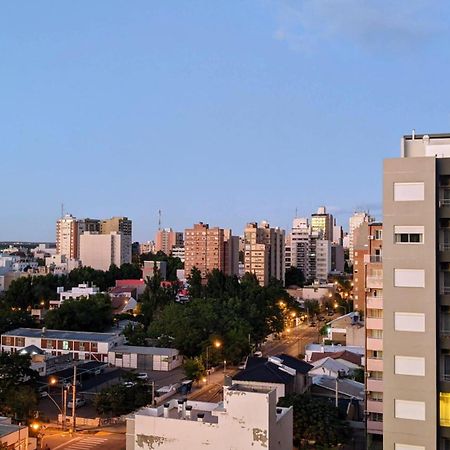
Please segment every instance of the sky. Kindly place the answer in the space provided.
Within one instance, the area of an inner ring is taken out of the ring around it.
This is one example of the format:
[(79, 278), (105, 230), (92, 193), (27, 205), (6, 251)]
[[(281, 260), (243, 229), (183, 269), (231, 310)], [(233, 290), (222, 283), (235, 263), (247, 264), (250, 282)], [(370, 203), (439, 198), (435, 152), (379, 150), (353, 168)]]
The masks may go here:
[(118, 215), (132, 218), (134, 240), (152, 240), (158, 225), (158, 210), (162, 209), (162, 226), (182, 230), (201, 220), (213, 226), (230, 227), (239, 235), (247, 222), (265, 220), (276, 226), (289, 227), (295, 214), (306, 217), (324, 204), (347, 229), (349, 216), (355, 209), (369, 209), (379, 220), (381, 216), (382, 160), (400, 155), (400, 137), (414, 129), (419, 133), (450, 132), (450, 2), (433, 0), (218, 0), (179, 0), (81, 0), (74, 2), (25, 0), (0, 4), (0, 177), (1, 183), (0, 240), (54, 241), (56, 222), (63, 202), (65, 211), (79, 217), (105, 218)]

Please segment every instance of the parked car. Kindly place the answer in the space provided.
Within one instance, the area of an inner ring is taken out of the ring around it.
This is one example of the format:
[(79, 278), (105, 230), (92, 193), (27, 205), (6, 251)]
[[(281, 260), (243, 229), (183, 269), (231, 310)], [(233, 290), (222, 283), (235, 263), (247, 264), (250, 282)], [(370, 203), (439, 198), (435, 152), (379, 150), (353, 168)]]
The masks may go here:
[(256, 357), (262, 357), (263, 355), (261, 351), (255, 351), (253, 355)]
[(138, 373), (137, 375), (137, 379), (142, 380), (147, 380), (148, 378), (148, 374), (146, 373)]
[[(86, 400), (81, 398), (76, 398), (75, 403), (75, 407), (78, 408), (83, 406), (86, 404)], [(71, 400), (69, 400), (67, 406), (70, 409), (74, 408), (73, 407), (73, 401)]]
[(48, 396), (48, 392), (46, 391), (40, 391), (39, 393), (39, 397), (42, 398), (44, 398)]
[(126, 381), (122, 383), (123, 386), (128, 388), (131, 387), (132, 387), (136, 385), (136, 382), (128, 381)]

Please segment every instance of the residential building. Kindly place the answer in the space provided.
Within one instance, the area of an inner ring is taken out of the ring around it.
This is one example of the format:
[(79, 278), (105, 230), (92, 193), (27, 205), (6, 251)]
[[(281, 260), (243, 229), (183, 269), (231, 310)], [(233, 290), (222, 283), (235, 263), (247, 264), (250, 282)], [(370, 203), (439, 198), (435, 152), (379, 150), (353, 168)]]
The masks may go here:
[(82, 297), (86, 298), (100, 293), (100, 289), (95, 285), (91, 285), (84, 283), (77, 286), (72, 288), (72, 289), (65, 291), (63, 287), (58, 288), (57, 293), (59, 294), (59, 298), (61, 303), (69, 299), (77, 299)]
[(258, 225), (256, 222), (247, 224), (244, 234), (245, 244), (244, 260), (245, 272), (251, 273), (255, 274), (260, 284), (264, 286), (268, 284), (271, 278), (276, 278), (284, 283), (285, 269), (285, 231), (279, 228), (271, 228), (268, 222), (263, 221)]
[(223, 387), (223, 403), (210, 403), (179, 399), (172, 400), (156, 408), (143, 408), (127, 419), (126, 450), (140, 450), (145, 446), (153, 447), (155, 442), (159, 450), (178, 450), (182, 448), (199, 450), (204, 449), (224, 450), (237, 449), (283, 450), (292, 448), (293, 430), (293, 407), (285, 408), (277, 407), (277, 397), (275, 389), (251, 388), (238, 384)]
[(172, 348), (150, 347), (121, 345), (111, 349), (108, 354), (109, 364), (117, 367), (147, 371), (170, 371), (182, 365), (183, 359), (178, 350)]
[(226, 244), (231, 238), (231, 230), (227, 230), (217, 227), (210, 228), (208, 224), (200, 222), (190, 229), (185, 229), (185, 273), (189, 275), (194, 266), (200, 271), (203, 278), (206, 278), (207, 274), (215, 269), (222, 271), (227, 275), (236, 275), (238, 267), (233, 267), (231, 263), (226, 264), (226, 260), (231, 261), (236, 261), (236, 255), (239, 249), (232, 244)]
[(344, 249), (342, 245), (343, 244), (331, 243), (331, 273), (343, 273), (345, 269), (345, 256)]
[(246, 363), (245, 368), (233, 376), (233, 381), (251, 388), (255, 388), (276, 389), (278, 399), (292, 393), (305, 393), (308, 389), (311, 383), (309, 376), (309, 372), (313, 366), (306, 362), (285, 354), (265, 358), (259, 357), (248, 357)]
[(164, 228), (156, 232), (155, 241), (155, 252), (161, 251), (167, 255), (171, 255), (173, 247), (183, 247), (184, 244), (183, 233), (174, 231), (170, 228)]
[(369, 249), (369, 225), (367, 222), (363, 222), (359, 227), (355, 228), (354, 232), (353, 251), (353, 288), (354, 310), (363, 310), (365, 303), (366, 291), (366, 277), (365, 256), (368, 255)]
[(77, 254), (76, 258), (80, 260), (80, 237), (83, 233), (87, 232), (92, 233), (100, 233), (100, 219), (95, 219), (86, 218), (84, 219), (77, 220)]
[(121, 234), (121, 264), (126, 263), (131, 263), (132, 259), (132, 221), (126, 217), (113, 217), (110, 219), (101, 220), (100, 225), (100, 233), (103, 234), (109, 235), (112, 233)]
[(331, 272), (332, 252), (331, 241), (327, 240), (318, 239), (316, 242), (315, 258), (316, 266), (316, 272), (315, 279), (325, 282), (327, 281), (329, 273)]
[(27, 426), (21, 425), (16, 425), (11, 423), (11, 419), (6, 417), (0, 417), (0, 447), (5, 448), (9, 450), (36, 450), (36, 443), (37, 443), (35, 438), (29, 438), (29, 430)]
[(311, 231), (319, 234), (320, 239), (329, 241), (333, 241), (334, 227), (334, 220), (332, 215), (326, 212), (326, 206), (322, 206), (318, 208), (317, 213), (311, 214)]
[[(360, 345), (364, 348), (365, 342), (365, 335), (364, 322), (360, 320), (360, 312), (354, 311), (339, 317), (327, 323), (327, 339), (336, 343), (341, 343), (347, 345)], [(357, 344), (348, 342), (347, 338), (349, 334), (352, 336), (352, 340), (358, 340)]]
[(124, 337), (115, 333), (102, 333), (75, 331), (55, 330), (23, 328), (18, 328), (4, 333), (1, 337), (1, 351), (12, 352), (16, 352), (26, 347), (34, 345), (46, 353), (56, 356), (67, 354), (71, 354), (74, 360), (94, 360), (107, 363), (109, 350), (124, 342)]
[(183, 247), (173, 247), (172, 250), (172, 257), (177, 258), (179, 258), (183, 263), (185, 260), (185, 248)]
[(87, 266), (99, 270), (107, 271), (112, 264), (120, 267), (122, 264), (131, 262), (131, 246), (128, 245), (129, 241), (129, 237), (116, 232), (112, 232), (108, 234), (102, 234), (86, 232), (80, 236), (80, 258), (83, 266)]
[(148, 242), (140, 243), (139, 246), (139, 254), (150, 253), (150, 252), (155, 253), (156, 253), (155, 249), (155, 245), (154, 241), (146, 241)]
[(446, 449), (450, 446), (450, 310), (450, 134), (418, 135), (414, 134), (402, 137), (401, 157), (384, 161), (384, 183), (383, 296), (383, 341), (389, 344), (383, 347), (383, 449)]
[[(364, 293), (358, 294), (364, 297), (364, 313), (366, 328), (365, 358), (366, 362), (365, 368), (366, 372), (366, 391), (367, 435), (369, 446), (376, 448), (381, 442), (381, 436), (383, 428), (383, 347), (383, 261), (382, 257), (383, 245), (382, 235), (383, 225), (377, 222), (364, 223), (357, 229), (359, 234), (357, 238), (366, 237), (367, 251), (355, 250), (354, 271), (359, 271), (354, 277), (364, 279)], [(362, 307), (359, 296), (357, 306)], [(363, 264), (359, 261), (363, 256)]]
[(292, 229), (290, 235), (290, 266), (299, 268), (303, 273), (306, 280), (314, 279), (315, 275), (311, 273), (310, 262), (310, 246), (311, 242), (310, 237), (311, 231), (308, 219), (306, 218), (296, 218), (293, 220)]
[(144, 261), (144, 265), (142, 269), (143, 274), (142, 275), (143, 280), (147, 280), (147, 278), (153, 278), (156, 269), (158, 271), (163, 281), (167, 278), (167, 262), (165, 261)]
[(59, 255), (63, 255), (70, 259), (76, 259), (78, 256), (78, 225), (77, 220), (74, 216), (67, 214), (61, 218), (57, 220), (56, 225), (56, 253)]
[(368, 213), (364, 212), (356, 212), (350, 217), (349, 222), (348, 244), (349, 246), (349, 258), (353, 263), (353, 258), (354, 236), (354, 230), (360, 226), (363, 222), (369, 223), (373, 220)]

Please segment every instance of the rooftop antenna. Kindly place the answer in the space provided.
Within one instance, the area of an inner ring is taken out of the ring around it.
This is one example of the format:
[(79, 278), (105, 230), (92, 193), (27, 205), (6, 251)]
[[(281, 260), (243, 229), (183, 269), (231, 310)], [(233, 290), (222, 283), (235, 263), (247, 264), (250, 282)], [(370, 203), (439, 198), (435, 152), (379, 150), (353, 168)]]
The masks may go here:
[(298, 216), (298, 209), (296, 206), (295, 211), (295, 218), (299, 217)]
[(158, 231), (162, 230), (161, 229), (161, 216), (162, 212), (160, 208), (158, 211)]

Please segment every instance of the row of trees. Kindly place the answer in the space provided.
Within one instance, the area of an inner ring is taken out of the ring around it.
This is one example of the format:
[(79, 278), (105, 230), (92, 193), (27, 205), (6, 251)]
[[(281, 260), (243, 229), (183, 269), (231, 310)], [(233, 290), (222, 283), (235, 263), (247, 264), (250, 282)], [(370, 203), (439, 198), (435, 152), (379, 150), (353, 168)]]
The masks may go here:
[(162, 345), (170, 345), (176, 347), (187, 357), (201, 356), (212, 342), (221, 341), (220, 351), (213, 351), (210, 357), (235, 362), (250, 351), (251, 345), (262, 343), (269, 334), (283, 330), (285, 317), (281, 304), (293, 306), (294, 302), (278, 281), (274, 280), (266, 287), (260, 286), (255, 276), (247, 274), (239, 281), (237, 277), (227, 276), (215, 269), (208, 275), (206, 284), (202, 283), (200, 272), (194, 268), (189, 278), (191, 300), (186, 304), (180, 304), (174, 301), (175, 297), (174, 291), (161, 287), (158, 273), (148, 282), (146, 289), (140, 300), (140, 320), (143, 325), (129, 328), (126, 332), (128, 340), (135, 344), (142, 344), (148, 337)]

